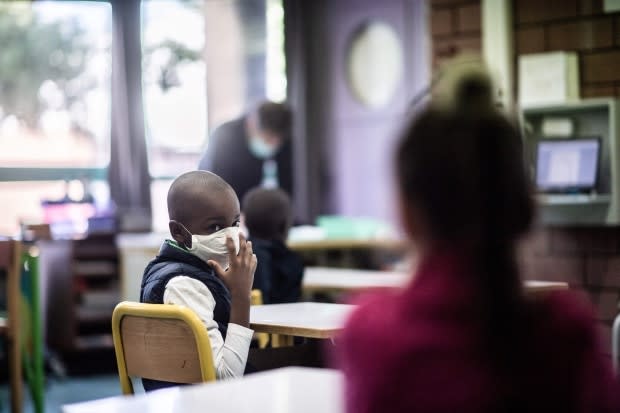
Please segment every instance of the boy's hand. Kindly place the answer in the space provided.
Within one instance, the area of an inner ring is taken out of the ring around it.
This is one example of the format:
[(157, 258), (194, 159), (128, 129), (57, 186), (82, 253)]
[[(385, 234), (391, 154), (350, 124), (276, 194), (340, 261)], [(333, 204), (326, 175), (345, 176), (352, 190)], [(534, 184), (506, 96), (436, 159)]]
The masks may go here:
[(256, 255), (254, 255), (251, 242), (246, 240), (244, 235), (239, 233), (239, 251), (238, 255), (232, 238), (227, 238), (226, 245), (229, 256), (229, 267), (226, 271), (215, 261), (209, 259), (208, 263), (214, 270), (216, 274), (224, 283), (230, 291), (233, 298), (241, 298), (249, 300), (255, 271), (257, 263)]

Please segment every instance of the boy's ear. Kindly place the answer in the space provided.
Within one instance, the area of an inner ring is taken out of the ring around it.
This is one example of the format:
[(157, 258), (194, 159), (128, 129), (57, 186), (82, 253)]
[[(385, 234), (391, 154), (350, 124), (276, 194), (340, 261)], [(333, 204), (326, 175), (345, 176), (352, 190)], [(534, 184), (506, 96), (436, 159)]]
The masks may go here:
[(180, 245), (186, 248), (191, 248), (192, 244), (191, 234), (186, 230), (184, 226), (178, 222), (174, 220), (169, 220), (169, 228), (171, 235), (176, 242)]

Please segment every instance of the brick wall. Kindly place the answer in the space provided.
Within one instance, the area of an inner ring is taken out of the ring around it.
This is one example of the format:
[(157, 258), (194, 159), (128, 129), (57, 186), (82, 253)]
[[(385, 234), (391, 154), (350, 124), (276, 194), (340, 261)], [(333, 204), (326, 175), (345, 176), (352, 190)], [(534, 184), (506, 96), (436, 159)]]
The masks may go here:
[(573, 290), (578, 291), (595, 305), (605, 348), (609, 353), (611, 327), (613, 320), (618, 313), (618, 304), (620, 296), (620, 228), (537, 228), (524, 244), (520, 256), (521, 266), (526, 279), (541, 279), (568, 282)]
[(603, 13), (602, 0), (514, 0), (514, 15), (515, 55), (553, 51), (576, 51), (579, 57), (581, 97), (620, 96), (620, 13)]
[(433, 67), (436, 68), (442, 61), (455, 55), (463, 51), (481, 51), (481, 23), (480, 0), (430, 0), (431, 33), (433, 49)]
[[(577, 51), (580, 73), (580, 92), (582, 98), (612, 96), (620, 96), (620, 13), (604, 14), (602, 6), (603, 0), (514, 0), (513, 4), (515, 51), (515, 75), (518, 54), (558, 51)], [(618, 310), (618, 301), (620, 297), (620, 228), (592, 228), (540, 229), (528, 242), (523, 253), (523, 267), (527, 276), (531, 278), (563, 279), (579, 290), (595, 304), (604, 342), (609, 346), (611, 325)]]
[[(515, 75), (518, 54), (563, 50), (576, 50), (579, 54), (581, 97), (620, 96), (620, 13), (604, 14), (602, 10), (602, 0), (514, 0)], [(620, 296), (620, 228), (538, 228), (525, 242), (520, 255), (521, 264), (526, 278), (567, 281), (573, 289), (577, 290), (595, 304), (604, 345), (609, 352), (611, 323), (618, 312)], [(433, 44), (433, 66), (463, 50), (481, 51), (480, 1), (430, 0), (431, 36)]]

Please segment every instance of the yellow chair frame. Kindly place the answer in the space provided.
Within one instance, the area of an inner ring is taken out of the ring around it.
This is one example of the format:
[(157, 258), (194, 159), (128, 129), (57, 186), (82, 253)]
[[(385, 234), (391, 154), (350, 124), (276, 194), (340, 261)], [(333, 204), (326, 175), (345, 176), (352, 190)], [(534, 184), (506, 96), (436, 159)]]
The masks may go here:
[[(168, 304), (148, 304), (132, 302), (121, 302), (115, 307), (112, 318), (112, 331), (120, 382), (123, 394), (133, 394), (134, 392), (130, 376), (145, 377), (144, 373), (152, 374), (154, 370), (161, 369), (162, 360), (158, 358), (159, 367), (153, 367), (149, 365), (148, 352), (150, 339), (165, 340), (169, 338), (186, 342), (193, 336), (195, 341), (195, 349), (200, 371), (201, 380), (183, 381), (184, 382), (206, 382), (215, 381), (216, 378), (210, 342), (206, 328), (198, 316), (190, 308)], [(126, 353), (123, 341), (126, 332), (123, 328), (124, 319), (132, 317), (137, 321), (150, 323), (148, 331), (137, 333), (143, 337), (144, 350), (137, 354), (144, 355), (145, 365), (141, 365), (132, 359), (129, 364), (126, 359)], [(174, 337), (167, 337), (164, 332), (171, 323), (175, 323), (177, 327), (184, 325), (189, 328), (190, 334), (179, 336), (179, 331), (177, 330)], [(185, 361), (182, 366), (172, 365), (167, 367), (181, 374), (185, 374)], [(153, 379), (162, 379), (157, 377), (147, 377)]]
[[(261, 290), (257, 289), (252, 289), (250, 298), (251, 297), (250, 301), (253, 306), (259, 305), (263, 305), (263, 299)], [(254, 333), (254, 336), (258, 342), (259, 348), (261, 349), (266, 348), (270, 340), (269, 334), (265, 333)]]

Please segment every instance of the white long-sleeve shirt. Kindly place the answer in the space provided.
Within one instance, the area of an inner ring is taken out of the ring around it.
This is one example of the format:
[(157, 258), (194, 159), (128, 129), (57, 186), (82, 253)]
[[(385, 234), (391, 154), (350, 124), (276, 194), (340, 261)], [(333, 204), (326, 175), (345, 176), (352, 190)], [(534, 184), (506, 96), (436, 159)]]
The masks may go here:
[(229, 323), (225, 341), (219, 330), (218, 325), (214, 318), (215, 299), (205, 284), (195, 279), (185, 276), (176, 276), (166, 284), (163, 300), (164, 304), (174, 304), (187, 307), (194, 311), (206, 326), (212, 350), (217, 379), (222, 379), (243, 376), (249, 349), (254, 331), (234, 323)]

